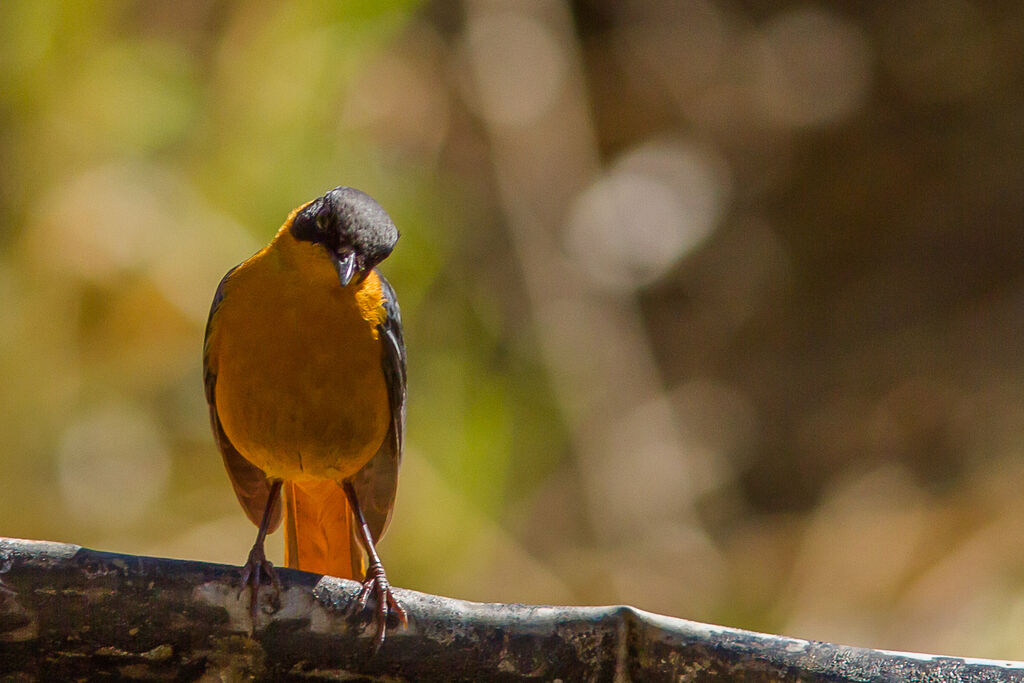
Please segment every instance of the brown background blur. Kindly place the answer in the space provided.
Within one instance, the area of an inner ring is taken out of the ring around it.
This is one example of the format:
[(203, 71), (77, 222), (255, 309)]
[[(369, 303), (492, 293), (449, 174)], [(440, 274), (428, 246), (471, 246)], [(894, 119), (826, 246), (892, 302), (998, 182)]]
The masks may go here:
[(341, 183), (365, 189), (389, 210), (404, 235), (384, 270), (401, 296), (410, 358), (408, 444), (395, 519), (381, 550), (394, 584), (474, 600), (593, 604), (621, 603), (692, 619), (859, 645), (1024, 659), (1024, 44), (1024, 3), (953, 0), (830, 3), (652, 0), (405, 2), (58, 2), (3, 0), (0, 14), (0, 534), (67, 541), (109, 550), (242, 563), (255, 532), (237, 505), (208, 431), (199, 356), (209, 300), (221, 275), (268, 240), (291, 208)]

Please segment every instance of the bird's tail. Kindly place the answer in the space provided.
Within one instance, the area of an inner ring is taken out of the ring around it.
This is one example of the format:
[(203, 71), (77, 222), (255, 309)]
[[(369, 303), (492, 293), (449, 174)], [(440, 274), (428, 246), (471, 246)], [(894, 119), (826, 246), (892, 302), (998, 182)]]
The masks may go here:
[(285, 519), (285, 566), (312, 572), (362, 581), (365, 571), (363, 556), (354, 536), (354, 516), (349, 506), (342, 486), (335, 481), (289, 482), (284, 483)]

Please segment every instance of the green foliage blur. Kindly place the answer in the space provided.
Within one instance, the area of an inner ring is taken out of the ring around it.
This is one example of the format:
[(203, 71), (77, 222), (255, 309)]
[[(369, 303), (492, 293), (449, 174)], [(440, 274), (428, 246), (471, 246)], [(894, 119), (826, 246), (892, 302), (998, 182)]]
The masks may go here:
[[(395, 515), (380, 550), (393, 584), (473, 600), (568, 604), (625, 603), (675, 616), (848, 644), (1024, 659), (1024, 368), (1019, 350), (1024, 322), (1024, 11), (1016, 1), (916, 0), (849, 5), (667, 0), (298, 2), (289, 3), (3, 0), (0, 9), (0, 535), (65, 541), (107, 550), (241, 564), (256, 534), (234, 498), (209, 430), (201, 377), (201, 346), (209, 302), (223, 273), (267, 242), (292, 208), (338, 185), (358, 186), (387, 208), (403, 235), (383, 269), (400, 295), (409, 353), (408, 441)], [(281, 559), (280, 538), (270, 537), (271, 558)]]

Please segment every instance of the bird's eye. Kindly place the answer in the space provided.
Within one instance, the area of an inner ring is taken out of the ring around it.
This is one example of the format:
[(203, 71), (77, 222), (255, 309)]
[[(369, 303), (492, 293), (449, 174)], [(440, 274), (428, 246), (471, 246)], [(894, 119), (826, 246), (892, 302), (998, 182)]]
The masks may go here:
[(328, 222), (327, 218), (325, 214), (321, 214), (317, 216), (316, 221), (317, 228), (322, 232), (326, 231), (328, 226)]

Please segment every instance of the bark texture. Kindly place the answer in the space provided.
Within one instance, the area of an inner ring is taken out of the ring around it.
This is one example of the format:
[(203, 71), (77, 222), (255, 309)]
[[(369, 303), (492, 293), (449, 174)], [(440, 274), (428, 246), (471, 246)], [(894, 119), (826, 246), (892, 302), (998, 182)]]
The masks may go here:
[(0, 538), (0, 569), (6, 590), (0, 587), (0, 677), (4, 680), (138, 679), (145, 680), (265, 680), (512, 681), (519, 680), (608, 681), (793, 680), (806, 681), (1018, 681), (1024, 679), (1024, 664), (878, 651), (748, 632), (651, 614), (629, 607), (566, 607), (473, 603), (398, 589), (395, 595), (409, 611), (409, 627), (391, 630), (381, 651), (374, 656), (366, 621), (351, 612), (359, 584), (281, 568), (281, 591), (265, 590), (254, 637), (249, 637), (248, 591), (240, 595), (238, 567), (107, 553), (64, 544)]

